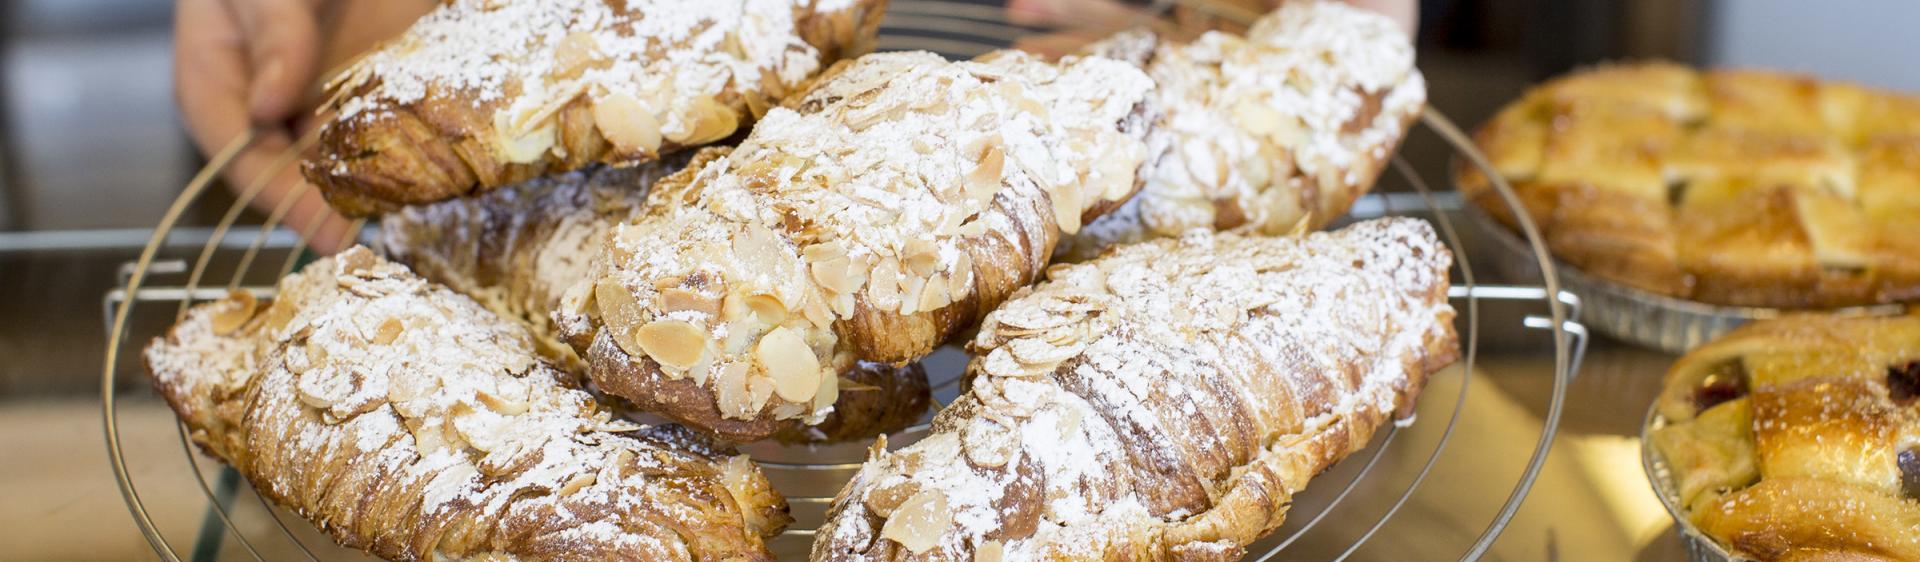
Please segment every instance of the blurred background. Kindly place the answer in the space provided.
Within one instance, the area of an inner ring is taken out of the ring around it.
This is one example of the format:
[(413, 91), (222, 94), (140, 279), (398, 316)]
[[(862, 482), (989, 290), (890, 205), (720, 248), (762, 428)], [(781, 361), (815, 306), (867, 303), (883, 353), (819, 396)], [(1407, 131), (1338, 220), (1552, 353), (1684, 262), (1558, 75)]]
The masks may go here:
[[(0, 431), (10, 452), (0, 455), (0, 497), (23, 498), (0, 510), (0, 546), (31, 559), (91, 559), (149, 555), (123, 509), (100, 450), (98, 397), (103, 343), (104, 299), (149, 237), (149, 230), (202, 161), (185, 134), (173, 105), (170, 60), (172, 3), (162, 0), (0, 0)], [(1429, 0), (1422, 3), (1418, 54), (1431, 91), (1431, 104), (1469, 129), (1537, 80), (1600, 61), (1655, 57), (1706, 65), (1774, 68), (1920, 93), (1913, 24), (1920, 21), (1920, 1), (1848, 0), (1815, 3), (1790, 0)], [(1443, 178), (1448, 149), (1432, 134), (1414, 134), (1404, 151), (1426, 178)], [(1597, 418), (1622, 414), (1636, 423), (1649, 390), (1640, 388), (1618, 403), (1585, 404)], [(215, 189), (188, 217), (185, 227), (210, 225), (232, 198)], [(1665, 368), (1661, 359), (1633, 356), (1637, 389)], [(1627, 538), (1645, 545), (1659, 529), (1626, 529)], [(1638, 425), (1599, 423), (1599, 431), (1630, 435)], [(1669, 551), (1632, 545), (1643, 559), (1665, 559)], [(56, 538), (100, 534), (91, 545)], [(167, 415), (143, 418), (171, 432)], [(1566, 559), (1617, 559), (1559, 552)]]

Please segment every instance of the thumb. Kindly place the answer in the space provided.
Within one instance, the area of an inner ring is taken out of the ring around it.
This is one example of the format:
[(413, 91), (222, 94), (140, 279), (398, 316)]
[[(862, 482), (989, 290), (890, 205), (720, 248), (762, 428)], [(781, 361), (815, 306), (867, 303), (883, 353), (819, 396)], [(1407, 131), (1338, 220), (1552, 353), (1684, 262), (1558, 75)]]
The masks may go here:
[(244, 37), (250, 69), (248, 100), (249, 116), (256, 122), (274, 122), (284, 120), (295, 111), (314, 76), (320, 49), (315, 7), (310, 0), (230, 0), (230, 4)]

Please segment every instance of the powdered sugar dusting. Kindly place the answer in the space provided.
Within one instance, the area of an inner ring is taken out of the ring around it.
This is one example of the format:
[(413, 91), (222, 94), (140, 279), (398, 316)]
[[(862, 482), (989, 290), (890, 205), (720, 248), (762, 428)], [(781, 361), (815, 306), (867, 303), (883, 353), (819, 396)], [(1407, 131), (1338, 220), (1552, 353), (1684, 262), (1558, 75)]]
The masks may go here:
[(1098, 559), (1125, 553), (1154, 553), (1150, 559), (1236, 550), (1259, 536), (1219, 536), (1225, 520), (1266, 522), (1264, 529), (1277, 528), (1282, 516), (1263, 507), (1300, 489), (1310, 477), (1365, 444), (1364, 437), (1410, 403), (1428, 373), (1452, 359), (1452, 310), (1445, 301), (1450, 256), (1424, 221), (1386, 218), (1300, 239), (1256, 238), (1202, 233), (1122, 248), (1094, 262), (1052, 270), (1050, 280), (990, 314), (972, 344), (971, 389), (935, 419), (933, 435), (895, 453), (879, 453), (865, 465), (833, 508), (814, 552), (814, 560), (885, 559), (905, 546), (880, 536), (900, 515), (899, 497), (936, 491), (954, 514), (933, 548), (962, 560), (991, 541), (1004, 548), (1005, 560)]
[(1143, 31), (1120, 34), (1096, 50), (1140, 53), (1151, 47), (1151, 56), (1140, 55), (1158, 86), (1157, 96), (1166, 112), (1161, 127), (1174, 148), (1155, 169), (1139, 197), (1138, 209), (1124, 209), (1102, 220), (1109, 223), (1072, 242), (1072, 255), (1085, 259), (1107, 245), (1154, 236), (1173, 236), (1194, 228), (1230, 229), (1244, 228), (1272, 234), (1288, 232), (1303, 218), (1318, 226), (1333, 220), (1367, 188), (1425, 103), (1424, 78), (1414, 66), (1414, 50), (1403, 32), (1386, 18), (1333, 0), (1290, 1), (1259, 20), (1245, 37), (1211, 31), (1189, 44), (1157, 43)]
[[(396, 559), (464, 558), (493, 552), (513, 557), (562, 551), (668, 560), (700, 547), (736, 554), (762, 551), (760, 536), (778, 526), (785, 508), (757, 472), (741, 478), (727, 461), (655, 437), (598, 409), (588, 395), (560, 384), (557, 372), (537, 359), (523, 328), (358, 247), (283, 279), (274, 302), (229, 335), (215, 334), (218, 314), (243, 305), (232, 299), (202, 305), (145, 353), (155, 381), (207, 451), (235, 465), (262, 493), (313, 520), (343, 543)], [(702, 534), (701, 545), (690, 544), (676, 533), (689, 530)]]
[[(775, 329), (796, 333), (828, 369), (855, 357), (899, 362), (929, 351), (946, 333), (931, 334), (922, 348), (876, 358), (845, 340), (857, 312), (877, 318), (898, 318), (935, 311), (980, 297), (976, 269), (1025, 279), (1044, 266), (1053, 239), (1132, 193), (1140, 166), (1146, 159), (1144, 101), (1153, 84), (1137, 69), (1109, 59), (1088, 58), (1050, 64), (1016, 52), (1000, 52), (974, 61), (952, 62), (923, 52), (868, 55), (856, 60), (786, 107), (771, 109), (741, 145), (697, 172), (680, 205), (618, 227), (588, 286), (612, 284), (639, 304), (634, 326), (666, 320), (684, 322), (705, 338), (700, 363), (662, 368), (670, 378), (691, 377), (717, 393), (728, 378), (706, 376), (744, 368), (747, 385), (767, 374), (754, 360), (758, 340)], [(765, 295), (785, 311), (737, 319), (720, 310), (666, 310), (659, 303), (668, 289), (694, 292), (716, 302)], [(784, 399), (772, 401), (775, 416), (822, 416), (818, 403), (779, 411)], [(766, 414), (761, 405), (749, 402), (721, 410), (737, 420)], [(562, 319), (561, 327), (605, 325), (604, 310), (581, 321)], [(611, 339), (633, 326), (616, 326), (597, 335)]]
[[(728, 87), (754, 92), (765, 82), (794, 86), (819, 68), (818, 52), (799, 37), (793, 15), (808, 2), (789, 0), (746, 0), (727, 2), (696, 0), (650, 0), (630, 3), (601, 0), (566, 0), (539, 2), (504, 2), (497, 0), (455, 0), (427, 14), (400, 37), (362, 59), (344, 73), (334, 88), (347, 94), (363, 83), (371, 88), (342, 99), (337, 108), (342, 119), (439, 96), (468, 95), (477, 103), (497, 102), (510, 115), (526, 115), (585, 90), (594, 92), (666, 90), (674, 100), (715, 96)], [(575, 35), (591, 38), (592, 53), (605, 61), (572, 77), (561, 43)]]

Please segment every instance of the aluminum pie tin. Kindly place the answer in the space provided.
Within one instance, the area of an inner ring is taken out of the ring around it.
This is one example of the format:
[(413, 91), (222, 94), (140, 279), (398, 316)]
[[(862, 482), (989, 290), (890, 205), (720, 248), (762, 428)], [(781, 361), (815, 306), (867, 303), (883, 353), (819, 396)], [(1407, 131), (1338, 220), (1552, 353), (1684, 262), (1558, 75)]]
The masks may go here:
[(1652, 435), (1654, 431), (1665, 426), (1667, 421), (1657, 413), (1658, 402), (1650, 406), (1640, 435), (1642, 464), (1652, 490), (1664, 508), (1674, 521), (1674, 527), (1690, 562), (1756, 562), (1752, 559), (1731, 553), (1717, 541), (1699, 530), (1686, 514), (1685, 507), (1680, 504), (1678, 491), (1673, 482), (1672, 472), (1666, 461), (1653, 444)]
[[(1749, 322), (1795, 313), (1815, 312), (1831, 314), (1873, 316), (1903, 314), (1907, 307), (1903, 304), (1887, 304), (1826, 309), (1792, 309), (1715, 305), (1653, 293), (1591, 276), (1557, 259), (1554, 263), (1562, 287), (1582, 299), (1582, 322), (1603, 334), (1643, 347), (1679, 354)], [(1492, 260), (1501, 274), (1518, 279), (1539, 278), (1540, 274), (1529, 245), (1471, 201), (1460, 205), (1498, 249), (1499, 259)]]

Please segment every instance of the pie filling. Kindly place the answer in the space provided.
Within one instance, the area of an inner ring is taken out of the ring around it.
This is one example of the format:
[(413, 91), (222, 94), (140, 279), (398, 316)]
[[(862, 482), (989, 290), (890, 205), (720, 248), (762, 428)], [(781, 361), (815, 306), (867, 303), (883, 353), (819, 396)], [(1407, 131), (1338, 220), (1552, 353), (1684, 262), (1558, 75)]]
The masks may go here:
[(1717, 405), (1745, 396), (1748, 392), (1745, 367), (1738, 359), (1726, 362), (1715, 368), (1713, 372), (1702, 379), (1693, 394), (1693, 402), (1697, 412), (1703, 412)]
[(1890, 367), (1888, 371), (1887, 385), (1890, 397), (1896, 404), (1904, 406), (1912, 403), (1916, 397), (1920, 397), (1920, 359), (1901, 366)]

